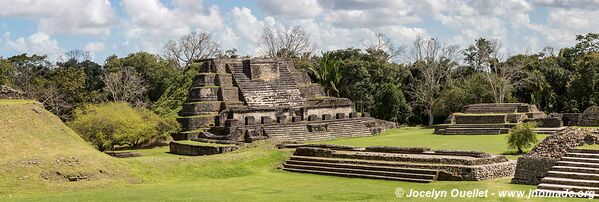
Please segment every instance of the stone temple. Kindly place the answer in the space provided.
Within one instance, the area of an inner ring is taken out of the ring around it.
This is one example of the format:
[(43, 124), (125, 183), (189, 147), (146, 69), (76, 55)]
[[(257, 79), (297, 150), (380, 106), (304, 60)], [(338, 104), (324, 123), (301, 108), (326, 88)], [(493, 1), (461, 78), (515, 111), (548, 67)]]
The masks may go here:
[(565, 129), (561, 115), (553, 114), (547, 115), (541, 111), (534, 105), (522, 103), (483, 103), (479, 104), (474, 104), (463, 106), (460, 112), (453, 113), (447, 118), (443, 124), (436, 125), (434, 133), (446, 135), (465, 134), (508, 134), (510, 129), (518, 124), (529, 122), (535, 122), (538, 124), (535, 132), (543, 134), (552, 134)]
[(296, 69), (291, 61), (285, 60), (261, 59), (209, 59), (200, 61), (202, 65), (199, 73), (194, 80), (178, 119), (183, 131), (172, 135), (174, 140), (191, 140), (197, 142), (220, 143), (220, 146), (196, 144), (192, 144), (188, 141), (175, 141), (171, 143), (171, 153), (190, 155), (204, 155), (224, 152), (234, 150), (238, 145), (264, 139), (277, 139), (291, 141), (304, 141), (330, 139), (334, 138), (367, 136), (379, 133), (386, 127), (395, 127), (395, 124), (370, 117), (368, 112), (359, 113), (355, 111), (352, 101), (346, 98), (339, 98), (326, 96), (323, 87), (318, 84), (313, 83), (305, 72)]

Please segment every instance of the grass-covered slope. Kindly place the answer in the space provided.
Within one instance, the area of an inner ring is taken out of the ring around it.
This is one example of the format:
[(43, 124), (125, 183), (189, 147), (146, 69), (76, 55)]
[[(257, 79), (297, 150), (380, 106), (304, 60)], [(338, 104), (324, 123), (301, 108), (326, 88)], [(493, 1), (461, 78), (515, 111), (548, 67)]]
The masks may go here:
[(127, 168), (113, 158), (96, 150), (63, 123), (58, 117), (47, 111), (38, 102), (25, 100), (0, 100), (0, 194), (12, 193), (76, 189), (114, 183), (114, 182), (129, 179)]

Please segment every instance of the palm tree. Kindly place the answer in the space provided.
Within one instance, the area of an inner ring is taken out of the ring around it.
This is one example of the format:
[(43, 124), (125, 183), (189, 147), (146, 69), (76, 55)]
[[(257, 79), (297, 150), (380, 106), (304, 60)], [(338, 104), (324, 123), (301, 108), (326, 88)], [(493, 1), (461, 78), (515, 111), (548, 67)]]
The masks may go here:
[(334, 58), (331, 52), (327, 52), (322, 53), (323, 56), (320, 61), (320, 65), (310, 69), (315, 76), (318, 83), (322, 84), (325, 88), (329, 95), (334, 95), (332, 96), (339, 97), (340, 92), (337, 87), (342, 79), (342, 73), (340, 67), (342, 61)]

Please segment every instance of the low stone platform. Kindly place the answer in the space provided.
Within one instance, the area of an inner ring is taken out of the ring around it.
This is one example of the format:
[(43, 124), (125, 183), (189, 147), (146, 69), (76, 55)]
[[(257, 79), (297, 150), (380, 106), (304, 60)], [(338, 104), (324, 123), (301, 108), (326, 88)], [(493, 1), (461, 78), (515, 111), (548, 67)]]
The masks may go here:
[(196, 141), (171, 141), (169, 145), (170, 149), (170, 153), (183, 155), (194, 156), (211, 155), (215, 154), (219, 154), (233, 151), (239, 148), (239, 146), (234, 144), (228, 144), (208, 143)]
[(405, 181), (416, 182), (431, 182), (435, 180), (457, 180), (474, 181), (509, 176), (514, 174), (515, 164), (503, 156), (497, 155), (490, 155), (485, 153), (472, 151), (460, 151), (432, 150), (428, 148), (413, 148), (376, 146), (363, 148), (333, 145), (317, 145), (311, 144), (303, 145), (293, 144), (288, 147), (296, 147), (294, 154), (283, 166), (283, 170), (308, 173), (330, 175)]

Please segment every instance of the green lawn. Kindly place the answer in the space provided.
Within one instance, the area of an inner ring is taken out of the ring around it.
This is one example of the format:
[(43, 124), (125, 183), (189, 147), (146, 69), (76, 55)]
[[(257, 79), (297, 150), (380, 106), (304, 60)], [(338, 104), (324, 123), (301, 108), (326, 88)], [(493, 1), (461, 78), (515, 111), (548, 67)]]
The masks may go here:
[[(338, 139), (329, 141), (324, 141), (319, 143), (325, 143), (345, 145), (360, 146), (388, 145), (393, 146), (418, 147), (429, 147), (433, 149), (462, 150), (482, 151), (492, 154), (509, 154), (514, 153), (507, 150), (506, 139), (506, 135), (439, 135), (433, 134), (433, 129), (427, 129), (412, 127), (408, 127), (406, 128), (394, 129), (385, 131), (384, 133), (378, 136), (357, 138)], [(538, 135), (539, 142), (549, 135)], [(518, 156), (514, 155), (505, 155), (511, 159), (517, 159)]]
[[(73, 192), (61, 191), (30, 193), (16, 193), (0, 195), (0, 200), (23, 201), (162, 201), (166, 200), (187, 201), (353, 201), (399, 201), (394, 192), (398, 187), (407, 191), (411, 189), (422, 191), (434, 189), (439, 190), (456, 190), (489, 189), (491, 194), (501, 190), (518, 190), (527, 191), (535, 186), (509, 184), (510, 178), (473, 182), (464, 182), (438, 181), (427, 184), (392, 181), (350, 178), (294, 173), (279, 170), (278, 166), (289, 157), (291, 150), (277, 150), (271, 142), (261, 142), (231, 153), (210, 156), (190, 157), (168, 154), (168, 147), (164, 147), (137, 151), (146, 155), (141, 157), (117, 159), (130, 167), (138, 181), (133, 183), (118, 183), (111, 186), (98, 186), (93, 189), (83, 189)], [(506, 152), (505, 135), (473, 136), (451, 136), (433, 135), (431, 129), (406, 128), (387, 131), (382, 135), (370, 137), (325, 141), (329, 143), (355, 145), (359, 146), (378, 145), (423, 146), (439, 149), (475, 150), (498, 154)], [(524, 199), (490, 197), (488, 198), (445, 198), (451, 201), (524, 201)], [(90, 182), (65, 183), (61, 186), (80, 186), (76, 183), (95, 183)], [(543, 201), (564, 201), (556, 199), (543, 199)], [(420, 199), (416, 201), (430, 201)]]

